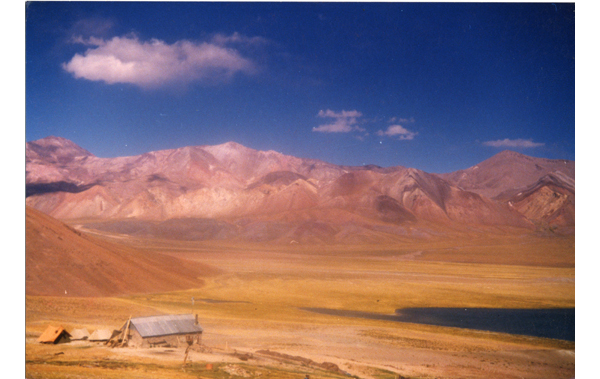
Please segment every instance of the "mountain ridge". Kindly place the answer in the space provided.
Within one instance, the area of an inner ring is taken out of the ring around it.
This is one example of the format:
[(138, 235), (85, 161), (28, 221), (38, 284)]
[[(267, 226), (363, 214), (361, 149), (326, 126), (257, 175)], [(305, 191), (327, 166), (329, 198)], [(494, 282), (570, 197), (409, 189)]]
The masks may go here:
[(438, 175), (449, 182), (466, 190), (492, 198), (507, 190), (521, 187), (525, 187), (551, 172), (559, 172), (573, 180), (575, 179), (575, 166), (574, 161), (531, 157), (514, 151), (505, 150), (471, 167), (463, 170)]
[[(193, 146), (150, 152), (138, 156), (111, 158), (98, 158), (68, 140), (51, 137), (49, 141), (41, 140), (28, 143), (26, 151), (26, 174), (27, 204), (59, 219), (85, 219), (105, 222), (119, 220), (144, 220), (162, 222), (172, 219), (211, 219), (226, 223), (239, 233), (253, 239), (248, 224), (257, 227), (257, 220), (271, 219), (269, 226), (276, 229), (277, 220), (283, 215), (291, 224), (279, 223), (280, 230), (273, 239), (280, 240), (303, 228), (304, 216), (311, 213), (320, 215), (311, 219), (333, 235), (345, 235), (349, 220), (362, 220), (361, 233), (375, 225), (399, 225), (406, 231), (424, 223), (438, 224), (443, 227), (461, 225), (468, 227), (506, 226), (531, 229), (548, 223), (574, 227), (574, 217), (548, 218), (544, 211), (524, 213), (521, 208), (508, 205), (511, 200), (494, 198), (510, 190), (531, 186), (543, 176), (552, 174), (563, 182), (572, 181), (572, 203), (574, 203), (574, 161), (537, 159), (507, 150), (473, 167), (448, 174), (431, 174), (417, 169), (400, 166), (385, 168), (372, 165), (355, 167), (335, 165), (323, 161), (293, 157), (273, 151), (258, 151), (233, 142), (210, 146)], [(342, 217), (323, 224), (319, 218), (327, 218), (327, 212), (338, 212)], [(241, 227), (240, 220), (253, 220)], [(43, 146), (50, 146), (51, 152), (45, 153)], [(558, 188), (545, 186), (547, 192)]]

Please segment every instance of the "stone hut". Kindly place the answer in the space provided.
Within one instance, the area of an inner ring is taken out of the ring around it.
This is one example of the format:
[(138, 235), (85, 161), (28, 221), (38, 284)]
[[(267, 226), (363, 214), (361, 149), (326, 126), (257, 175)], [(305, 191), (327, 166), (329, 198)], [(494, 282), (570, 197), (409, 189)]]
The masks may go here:
[(71, 340), (75, 341), (76, 340), (86, 340), (91, 336), (86, 328), (82, 328), (80, 329), (75, 329), (71, 331)]
[(98, 342), (103, 342), (107, 341), (111, 338), (112, 334), (111, 330), (105, 329), (98, 329), (93, 332), (88, 338), (89, 341)]
[[(174, 347), (186, 346), (195, 344), (200, 345), (203, 331), (202, 327), (198, 323), (198, 317), (191, 314), (183, 314), (179, 315), (166, 315), (134, 318), (130, 319), (129, 327), (126, 338), (128, 346), (137, 347), (169, 346)], [(127, 331), (127, 321), (120, 330), (123, 332)]]

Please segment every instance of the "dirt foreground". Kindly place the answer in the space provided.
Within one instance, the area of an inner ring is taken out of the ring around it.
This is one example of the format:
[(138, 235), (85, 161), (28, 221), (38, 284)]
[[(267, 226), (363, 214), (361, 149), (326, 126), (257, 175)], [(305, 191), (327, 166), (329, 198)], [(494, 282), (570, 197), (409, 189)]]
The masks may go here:
[[(356, 247), (333, 248), (248, 246), (166, 241), (141, 241), (130, 239), (128, 243), (137, 247), (211, 265), (222, 272), (206, 280), (206, 285), (197, 289), (106, 298), (28, 296), (26, 300), (26, 378), (210, 378), (266, 377), (271, 378), (339, 378), (351, 376), (362, 378), (573, 378), (575, 374), (575, 342), (452, 328), (315, 314), (299, 308), (318, 307), (391, 314), (396, 309), (406, 307), (473, 307), (528, 308), (575, 307), (573, 241), (521, 236), (513, 239), (487, 237), (478, 240), (414, 243), (375, 249)], [(131, 316), (197, 312), (204, 330), (202, 349), (191, 351), (184, 367), (184, 348), (110, 348), (90, 341), (49, 346), (37, 343), (36, 339), (49, 324), (60, 324), (70, 331), (75, 328), (118, 328)], [(543, 265), (543, 254), (551, 256), (553, 265)], [(513, 256), (519, 256), (519, 264), (510, 264)]]

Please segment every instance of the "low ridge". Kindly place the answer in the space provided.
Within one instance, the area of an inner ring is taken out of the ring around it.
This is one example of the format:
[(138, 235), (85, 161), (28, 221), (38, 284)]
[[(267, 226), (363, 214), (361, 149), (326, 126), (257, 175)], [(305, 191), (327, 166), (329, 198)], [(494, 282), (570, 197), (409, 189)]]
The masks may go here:
[(68, 296), (113, 296), (123, 294), (170, 291), (191, 288), (197, 288), (203, 285), (202, 277), (210, 275), (216, 271), (210, 267), (196, 262), (185, 261), (158, 253), (144, 252), (121, 245), (117, 245), (78, 231), (51, 217), (30, 207), (26, 207), (26, 295)]

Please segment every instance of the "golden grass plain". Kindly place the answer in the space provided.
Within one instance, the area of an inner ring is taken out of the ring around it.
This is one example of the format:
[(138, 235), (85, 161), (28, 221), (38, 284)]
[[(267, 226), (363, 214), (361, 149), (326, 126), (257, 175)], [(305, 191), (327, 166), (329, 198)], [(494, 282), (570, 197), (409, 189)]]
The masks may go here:
[[(101, 237), (131, 245), (142, 250), (154, 251), (208, 264), (221, 271), (206, 278), (202, 288), (163, 293), (132, 294), (110, 298), (85, 298), (26, 296), (26, 373), (28, 378), (106, 377), (197, 378), (233, 378), (247, 372), (250, 377), (301, 378), (307, 373), (313, 378), (340, 377), (344, 375), (291, 363), (274, 361), (257, 353), (262, 350), (303, 357), (318, 362), (332, 362), (349, 374), (361, 378), (485, 378), (570, 378), (575, 376), (574, 342), (453, 328), (315, 314), (300, 308), (317, 307), (391, 314), (400, 307), (571, 308), (575, 306), (574, 237), (544, 237), (531, 234), (485, 236), (402, 242), (392, 245), (372, 246), (275, 245), (140, 239), (107, 235)], [(97, 345), (81, 346), (74, 344), (48, 346), (37, 344), (34, 339), (50, 324), (60, 324), (67, 328), (119, 328), (131, 316), (197, 312), (204, 330), (203, 342), (212, 353), (191, 352), (192, 365), (182, 369), (183, 351), (162, 351), (158, 349), (111, 349)], [(252, 354), (252, 359), (243, 362), (235, 354), (241, 352)], [(214, 363), (215, 369), (206, 371), (206, 363)], [(227, 370), (235, 365), (238, 371)]]

